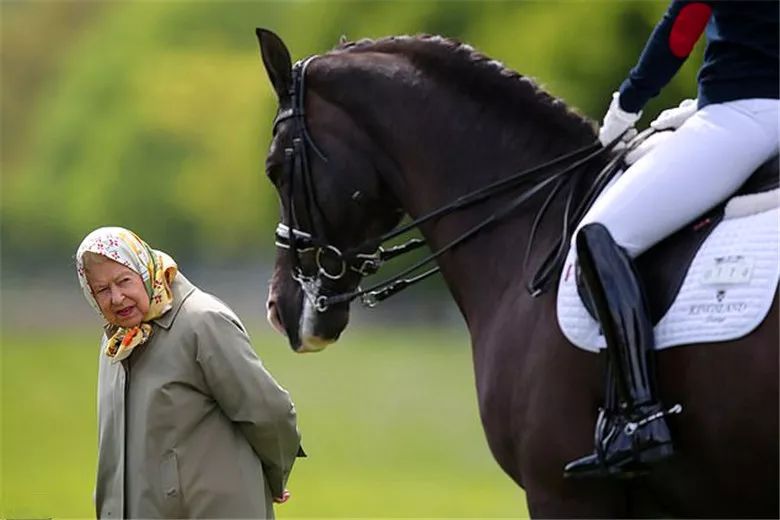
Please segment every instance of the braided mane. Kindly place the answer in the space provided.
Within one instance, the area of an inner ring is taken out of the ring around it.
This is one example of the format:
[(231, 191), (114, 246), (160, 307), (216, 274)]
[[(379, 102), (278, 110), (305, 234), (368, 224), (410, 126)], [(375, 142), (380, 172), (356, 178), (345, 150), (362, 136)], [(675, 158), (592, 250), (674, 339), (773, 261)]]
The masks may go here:
[(375, 52), (404, 55), (419, 68), (442, 79), (453, 88), (467, 90), (470, 96), (479, 96), (487, 104), (500, 103), (502, 110), (516, 108), (526, 110), (531, 106), (535, 107), (548, 120), (563, 128), (571, 128), (592, 138), (594, 131), (594, 123), (578, 113), (540, 87), (535, 81), (508, 68), (500, 62), (484, 55), (469, 45), (450, 38), (432, 35), (392, 36), (376, 40), (362, 39), (358, 41), (342, 43), (331, 52), (346, 52), (350, 53)]

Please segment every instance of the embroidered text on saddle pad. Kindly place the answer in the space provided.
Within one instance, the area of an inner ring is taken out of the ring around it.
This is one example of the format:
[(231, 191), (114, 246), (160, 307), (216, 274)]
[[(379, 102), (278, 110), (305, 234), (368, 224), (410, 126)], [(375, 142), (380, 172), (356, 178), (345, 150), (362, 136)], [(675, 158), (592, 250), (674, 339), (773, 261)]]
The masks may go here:
[[(716, 227), (702, 245), (688, 270), (684, 281), (673, 303), (655, 328), (656, 349), (696, 343), (725, 341), (740, 338), (752, 332), (765, 318), (777, 293), (780, 276), (780, 209), (776, 208), (770, 210), (737, 218), (727, 218)], [(589, 315), (578, 295), (574, 273), (575, 252), (572, 248), (565, 263), (559, 286), (557, 310), (559, 324), (565, 336), (576, 346), (594, 352), (605, 347), (604, 338), (599, 333), (598, 323)]]

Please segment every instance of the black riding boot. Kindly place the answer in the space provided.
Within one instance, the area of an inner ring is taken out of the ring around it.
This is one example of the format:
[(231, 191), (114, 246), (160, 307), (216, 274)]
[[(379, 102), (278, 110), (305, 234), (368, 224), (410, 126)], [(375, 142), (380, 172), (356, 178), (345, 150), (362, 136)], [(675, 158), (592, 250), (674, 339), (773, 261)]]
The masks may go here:
[(678, 413), (681, 409), (679, 405), (665, 411), (655, 395), (653, 356), (654, 336), (645, 301), (633, 263), (624, 250), (615, 243), (607, 229), (602, 224), (589, 224), (580, 229), (576, 243), (582, 282), (597, 314), (607, 345), (608, 378), (616, 386), (607, 389), (607, 396), (616, 391), (617, 403), (608, 397), (606, 408), (601, 410), (596, 424), (595, 453), (567, 464), (563, 474), (568, 477), (615, 476), (630, 477), (645, 471), (647, 464), (669, 457), (673, 452), (671, 437), (664, 417), (669, 413)]

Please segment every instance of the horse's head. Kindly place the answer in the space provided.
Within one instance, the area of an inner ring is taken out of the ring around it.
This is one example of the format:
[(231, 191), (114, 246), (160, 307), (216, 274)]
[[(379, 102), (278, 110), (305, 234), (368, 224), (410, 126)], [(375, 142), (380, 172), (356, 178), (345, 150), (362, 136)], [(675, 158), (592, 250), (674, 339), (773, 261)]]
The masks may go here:
[[(481, 261), (485, 245), (500, 244), (501, 254), (516, 257), (512, 247), (524, 247), (521, 235), (515, 232), (511, 248), (491, 224), (501, 218), (516, 218), (515, 229), (527, 224), (531, 237), (556, 194), (565, 194), (567, 209), (590, 183), (577, 180), (583, 175), (593, 178), (610, 157), (604, 156), (582, 169), (585, 152), (602, 149), (595, 141), (593, 125), (531, 82), (465, 45), (440, 37), (394, 37), (350, 44), (292, 65), (288, 50), (275, 33), (257, 29), (262, 59), (279, 101), (266, 167), (268, 176), (277, 189), (281, 204), (281, 222), (277, 229), (278, 256), (267, 303), (269, 321), (287, 336), (292, 347), (299, 351), (319, 350), (336, 340), (347, 324), (350, 302), (362, 277), (399, 251), (378, 251), (379, 239), (397, 235), (407, 227), (386, 234), (402, 217), (401, 202), (434, 250), (442, 270), (451, 272), (450, 286), (467, 278), (479, 289), (485, 285), (472, 266)], [(531, 281), (535, 290), (547, 283), (567, 248), (556, 246)], [(405, 285), (393, 279), (375, 298), (382, 299)], [(464, 308), (462, 291), (453, 289), (457, 302)], [(568, 230), (570, 226), (568, 209), (560, 213)], [(460, 213), (444, 221), (440, 218), (456, 210)], [(545, 202), (535, 195), (550, 191)], [(556, 239), (559, 244), (567, 243), (565, 233)], [(505, 197), (511, 193), (515, 198), (508, 206)], [(579, 173), (563, 176), (573, 168)]]
[(353, 118), (321, 92), (307, 61), (292, 65), (289, 52), (280, 38), (270, 31), (258, 28), (257, 33), (263, 62), (278, 98), (279, 108), (274, 123), (273, 136), (266, 162), (266, 174), (276, 189), (280, 200), (281, 215), (276, 234), (277, 258), (267, 300), (268, 321), (281, 333), (287, 336), (290, 346), (298, 352), (316, 351), (337, 340), (348, 323), (349, 301), (327, 303), (327, 298), (355, 291), (364, 275), (372, 272), (376, 246), (365, 242), (396, 225), (401, 216), (397, 203), (382, 180), (379, 170), (376, 146)]

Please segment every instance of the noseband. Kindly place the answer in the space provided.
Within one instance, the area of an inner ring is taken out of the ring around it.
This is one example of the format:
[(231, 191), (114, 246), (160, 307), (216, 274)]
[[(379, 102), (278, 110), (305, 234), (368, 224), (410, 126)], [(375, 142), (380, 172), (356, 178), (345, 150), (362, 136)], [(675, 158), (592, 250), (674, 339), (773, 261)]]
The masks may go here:
[[(313, 140), (307, 128), (305, 116), (305, 75), (308, 65), (316, 55), (295, 63), (292, 69), (291, 105), (280, 109), (273, 123), (273, 133), (276, 134), (279, 124), (289, 119), (294, 123), (292, 143), (284, 149), (284, 171), (288, 184), (287, 224), (279, 223), (274, 234), (277, 247), (288, 250), (291, 266), (291, 275), (318, 312), (324, 312), (332, 305), (350, 302), (359, 297), (364, 305), (371, 307), (401, 290), (438, 272), (438, 266), (413, 277), (407, 277), (511, 213), (518, 207), (547, 187), (552, 187), (532, 227), (526, 259), (539, 221), (554, 196), (575, 177), (575, 173), (592, 161), (610, 152), (622, 136), (603, 147), (598, 141), (547, 162), (517, 173), (462, 196), (451, 202), (381, 236), (344, 251), (331, 244), (325, 232), (327, 221), (320, 207), (314, 187), (308, 152), (309, 147), (327, 165), (328, 159)], [(438, 250), (394, 276), (365, 289), (347, 290), (340, 286), (377, 272), (384, 262), (425, 245), (425, 241), (414, 238), (398, 246), (385, 249), (382, 244), (415, 228), (426, 222), (486, 200), (492, 196), (510, 191), (530, 181), (532, 185), (489, 217)], [(570, 237), (575, 225), (623, 163), (623, 158), (632, 147), (626, 147), (613, 157), (598, 176), (580, 204), (572, 209), (571, 195), (567, 201), (563, 232), (555, 247), (547, 256), (528, 287), (533, 297), (541, 294), (549, 288), (565, 258)], [(301, 259), (308, 255), (313, 255), (314, 272), (305, 273)], [(302, 189), (303, 208), (295, 208), (295, 189)], [(565, 168), (541, 178), (539, 173), (568, 164)]]

